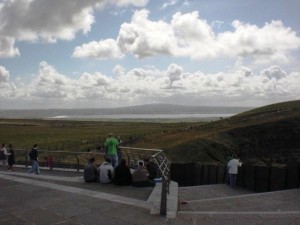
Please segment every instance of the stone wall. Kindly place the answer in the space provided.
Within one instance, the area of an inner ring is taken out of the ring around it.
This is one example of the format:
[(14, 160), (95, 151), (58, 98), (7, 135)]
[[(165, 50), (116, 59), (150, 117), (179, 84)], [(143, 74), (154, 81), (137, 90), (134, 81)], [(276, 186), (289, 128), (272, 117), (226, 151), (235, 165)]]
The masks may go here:
[[(278, 168), (280, 167), (257, 166), (245, 165), (239, 168), (239, 171), (237, 181), (237, 185), (257, 192), (264, 192), (298, 188), (300, 187), (300, 164), (291, 164), (284, 167)], [(171, 166), (171, 180), (178, 182), (179, 186), (189, 186), (213, 184), (227, 183), (228, 177), (227, 179), (226, 167), (223, 165), (212, 165), (193, 163), (184, 163), (186, 164), (172, 163)]]

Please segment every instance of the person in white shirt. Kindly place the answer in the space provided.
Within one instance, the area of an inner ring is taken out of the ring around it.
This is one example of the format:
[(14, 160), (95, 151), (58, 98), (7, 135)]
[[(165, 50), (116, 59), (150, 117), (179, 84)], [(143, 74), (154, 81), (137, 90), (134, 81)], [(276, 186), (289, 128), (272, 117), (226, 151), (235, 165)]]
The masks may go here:
[(240, 161), (235, 154), (234, 156), (233, 154), (233, 159), (230, 160), (227, 165), (228, 169), (229, 177), (229, 182), (231, 187), (234, 188), (236, 185), (236, 180), (238, 172), (238, 167), (241, 167), (242, 163)]
[(114, 169), (109, 158), (106, 158), (104, 162), (98, 167), (99, 175), (100, 184), (101, 183), (106, 184), (111, 182), (114, 176)]
[(4, 142), (1, 146), (0, 153), (0, 161), (2, 161), (3, 166), (6, 166), (7, 162), (7, 160), (6, 156), (9, 156), (10, 154), (9, 152), (8, 154), (6, 147), (5, 149), (5, 145)]

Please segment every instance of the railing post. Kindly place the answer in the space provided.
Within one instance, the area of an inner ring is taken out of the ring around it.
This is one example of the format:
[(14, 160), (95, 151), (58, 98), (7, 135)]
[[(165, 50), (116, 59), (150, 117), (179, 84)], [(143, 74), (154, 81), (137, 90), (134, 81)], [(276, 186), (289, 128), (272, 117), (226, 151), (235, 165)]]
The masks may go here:
[(165, 176), (162, 176), (162, 185), (161, 200), (160, 211), (160, 215), (166, 215), (167, 213), (167, 188), (168, 184), (167, 184), (168, 182), (166, 178), (165, 180)]
[(26, 150), (25, 157), (25, 166), (27, 169), (28, 165), (28, 155)]
[(79, 161), (78, 154), (76, 154), (77, 166), (77, 172), (79, 172), (80, 168)]

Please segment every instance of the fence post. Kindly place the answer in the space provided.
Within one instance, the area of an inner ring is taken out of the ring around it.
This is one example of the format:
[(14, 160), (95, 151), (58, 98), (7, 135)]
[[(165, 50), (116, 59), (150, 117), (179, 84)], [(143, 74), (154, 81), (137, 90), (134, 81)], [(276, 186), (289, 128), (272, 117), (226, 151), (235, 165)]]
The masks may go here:
[(77, 166), (77, 172), (79, 172), (80, 168), (79, 161), (78, 154), (76, 154)]
[(26, 150), (25, 157), (25, 165), (27, 169), (28, 166), (28, 155)]
[(168, 186), (167, 182), (168, 182), (164, 175), (162, 177), (162, 189), (161, 200), (160, 211), (160, 215), (166, 215), (167, 211), (167, 184)]

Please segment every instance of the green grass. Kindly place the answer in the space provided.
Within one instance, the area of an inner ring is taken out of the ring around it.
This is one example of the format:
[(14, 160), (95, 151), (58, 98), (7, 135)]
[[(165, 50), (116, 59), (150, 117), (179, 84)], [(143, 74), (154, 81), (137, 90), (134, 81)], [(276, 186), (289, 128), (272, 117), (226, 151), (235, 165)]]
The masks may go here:
[[(300, 136), (300, 100), (270, 105), (251, 110), (232, 117), (211, 122), (177, 122), (171, 123), (148, 122), (92, 121), (74, 121), (52, 120), (12, 120), (4, 119), (0, 120), (0, 140), (2, 143), (13, 144), (15, 148), (25, 148), (30, 149), (35, 142), (43, 149), (71, 151), (85, 151), (96, 148), (102, 145), (109, 132), (113, 132), (116, 136), (120, 135), (122, 139), (129, 147), (152, 148), (165, 150), (169, 158), (174, 162), (226, 163), (226, 159), (230, 154), (235, 153), (241, 156), (244, 162), (282, 163), (277, 159), (282, 157), (284, 161), (290, 158), (300, 161), (300, 141), (298, 141)], [(80, 144), (85, 140), (89, 140), (89, 144)]]

